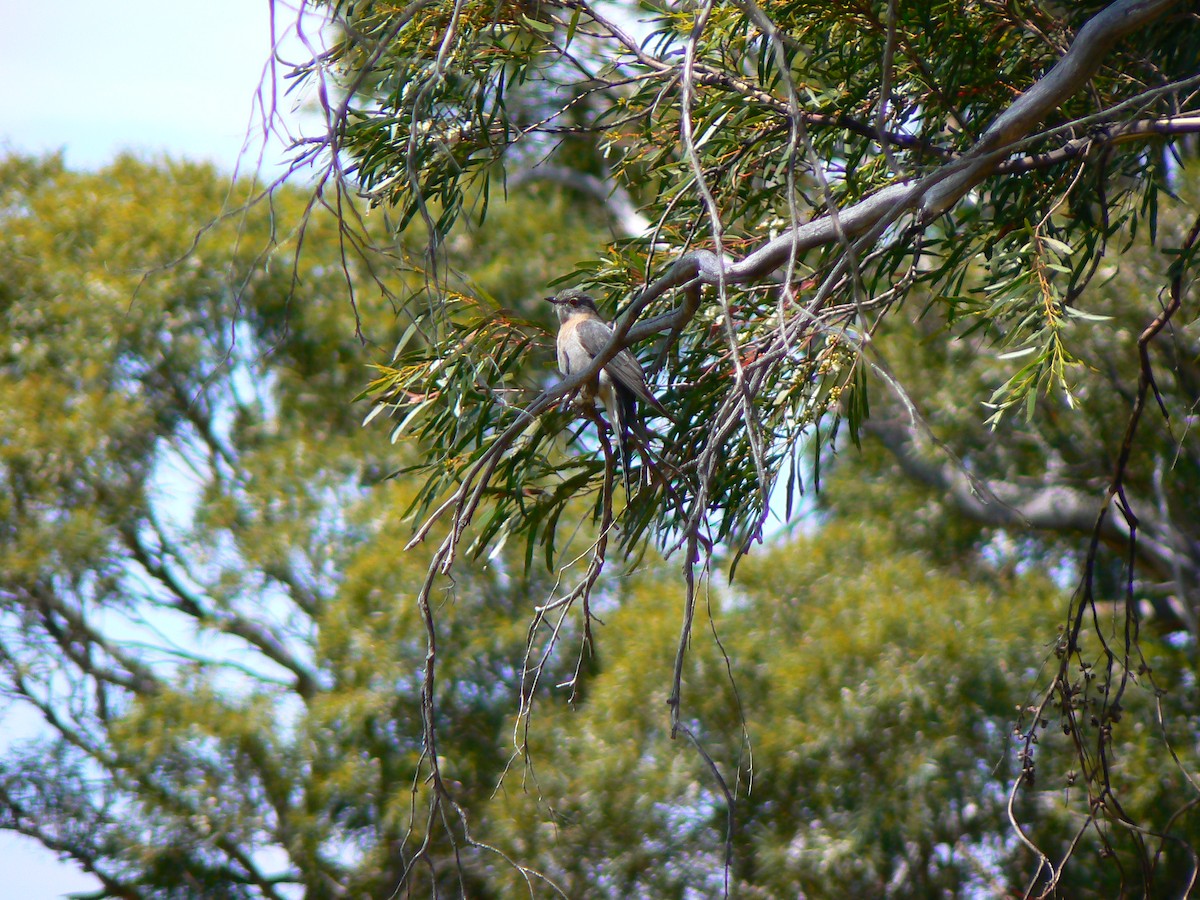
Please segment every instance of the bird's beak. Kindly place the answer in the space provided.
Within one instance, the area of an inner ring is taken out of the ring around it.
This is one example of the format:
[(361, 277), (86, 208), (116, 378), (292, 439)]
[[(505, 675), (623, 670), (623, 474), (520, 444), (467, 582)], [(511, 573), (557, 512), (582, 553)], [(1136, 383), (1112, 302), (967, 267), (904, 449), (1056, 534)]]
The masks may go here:
[(552, 304), (556, 304), (559, 302), (556, 296), (548, 296), (543, 299)]

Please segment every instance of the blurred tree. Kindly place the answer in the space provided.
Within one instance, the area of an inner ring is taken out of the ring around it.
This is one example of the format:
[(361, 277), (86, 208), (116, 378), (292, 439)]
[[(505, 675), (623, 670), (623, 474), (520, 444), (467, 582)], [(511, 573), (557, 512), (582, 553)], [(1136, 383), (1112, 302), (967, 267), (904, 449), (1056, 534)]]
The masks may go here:
[[(251, 191), (205, 167), (120, 160), (93, 175), (67, 172), (59, 161), (12, 158), (0, 163), (0, 257), (0, 334), (0, 679), (7, 736), (0, 771), (0, 826), (30, 835), (98, 876), (104, 897), (286, 897), (383, 897), (403, 882), (459, 886), (473, 896), (488, 894), (481, 861), (458, 869), (453, 861), (467, 821), (424, 820), (427, 762), (420, 675), (430, 646), (412, 593), (424, 582), (429, 554), (408, 553), (392, 524), (414, 493), (408, 482), (383, 478), (404, 460), (381, 432), (360, 429), (363, 348), (346, 313), (344, 264), (357, 271), (358, 329), (376, 341), (393, 332), (394, 314), (383, 292), (368, 290), (370, 271), (392, 295), (405, 293), (404, 279), (378, 254), (347, 258), (334, 217), (306, 216), (304, 194), (284, 189), (268, 204), (241, 205)], [(511, 722), (522, 687), (530, 598), (549, 590), (545, 576), (500, 558), (436, 581), (440, 636), (453, 651), (439, 658), (438, 723), (447, 746), (445, 768), (465, 806), (487, 800), (511, 751)], [(535, 251), (544, 264), (587, 229), (585, 213), (544, 192), (529, 199), (514, 221), (553, 217), (561, 229)], [(481, 274), (499, 293), (538, 273), (531, 254)], [(568, 680), (576, 660), (555, 656), (547, 662), (546, 686)], [(195, 226), (225, 211), (193, 244)], [(304, 257), (294, 260), (303, 221)]]

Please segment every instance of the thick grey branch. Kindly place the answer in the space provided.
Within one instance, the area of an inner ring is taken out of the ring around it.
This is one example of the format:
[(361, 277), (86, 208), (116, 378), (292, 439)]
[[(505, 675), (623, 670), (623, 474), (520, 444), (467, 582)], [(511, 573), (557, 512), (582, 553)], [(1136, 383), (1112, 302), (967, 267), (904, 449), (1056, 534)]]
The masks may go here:
[[(1091, 534), (1096, 524), (1098, 508), (1095, 494), (1042, 480), (1024, 485), (1013, 481), (984, 481), (971, 475), (961, 463), (942, 452), (926, 452), (911, 425), (901, 421), (873, 419), (864, 427), (881, 440), (908, 476), (942, 493), (961, 514), (984, 525), (1067, 534)], [(1186, 585), (1177, 581), (1178, 573), (1185, 573), (1188, 583), (1196, 583), (1200, 574), (1200, 559), (1185, 550), (1189, 542), (1172, 533), (1171, 527), (1148, 510), (1139, 513), (1135, 550), (1140, 561), (1159, 579), (1175, 582), (1178, 593), (1186, 593)], [(1101, 538), (1112, 547), (1128, 548), (1131, 533), (1124, 517), (1110, 514), (1104, 520)]]
[[(1118, 0), (1087, 22), (1080, 30), (1065, 56), (991, 124), (974, 147), (960, 159), (945, 164), (920, 181), (899, 181), (841, 210), (790, 229), (738, 261), (722, 260), (710, 251), (696, 251), (678, 259), (665, 274), (644, 289), (626, 314), (634, 318), (652, 301), (674, 287), (690, 284), (744, 284), (761, 280), (793, 256), (844, 238), (854, 239), (897, 218), (905, 209), (916, 208), (920, 221), (927, 222), (953, 207), (963, 196), (999, 167), (1010, 147), (1029, 136), (1045, 116), (1084, 86), (1100, 66), (1112, 46), (1122, 37), (1162, 15), (1180, 0)], [(630, 328), (631, 341), (680, 325), (685, 313), (678, 310)]]

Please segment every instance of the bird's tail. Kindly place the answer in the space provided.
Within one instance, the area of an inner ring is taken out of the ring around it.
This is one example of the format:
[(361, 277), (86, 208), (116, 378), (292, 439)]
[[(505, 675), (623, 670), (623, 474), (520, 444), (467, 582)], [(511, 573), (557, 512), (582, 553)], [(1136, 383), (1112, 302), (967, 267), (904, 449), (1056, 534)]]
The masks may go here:
[(631, 430), (634, 426), (637, 414), (636, 402), (632, 395), (618, 390), (613, 426), (613, 430), (617, 442), (621, 461), (622, 475), (627, 501), (631, 494), (631, 476), (632, 442)]

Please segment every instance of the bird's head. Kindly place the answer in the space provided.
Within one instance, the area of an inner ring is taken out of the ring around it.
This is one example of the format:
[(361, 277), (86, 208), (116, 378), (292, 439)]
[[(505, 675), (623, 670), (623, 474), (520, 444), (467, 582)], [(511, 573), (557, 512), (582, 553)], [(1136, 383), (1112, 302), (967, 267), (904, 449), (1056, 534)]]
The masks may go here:
[(581, 313), (594, 315), (598, 314), (595, 302), (588, 294), (576, 288), (568, 288), (545, 300), (555, 305), (560, 322), (565, 321), (573, 315), (577, 315)]

